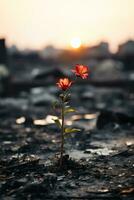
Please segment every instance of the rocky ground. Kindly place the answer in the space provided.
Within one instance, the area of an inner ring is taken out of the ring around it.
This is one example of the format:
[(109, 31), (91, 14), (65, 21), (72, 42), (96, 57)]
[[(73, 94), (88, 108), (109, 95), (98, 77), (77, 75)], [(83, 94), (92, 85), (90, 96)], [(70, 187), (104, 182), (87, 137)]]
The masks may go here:
[(51, 109), (51, 102), (57, 99), (59, 91), (56, 87), (52, 86), (34, 88), (27, 92), (21, 92), (16, 96), (4, 97), (0, 99), (0, 142), (1, 146), (0, 151), (0, 200), (9, 200), (18, 199), (22, 200), (67, 199), (92, 199), (96, 200), (113, 199), (132, 200), (134, 196), (134, 130), (134, 91), (132, 88), (128, 89), (114, 88), (107, 88), (103, 87), (99, 88), (86, 85), (72, 88), (72, 105), (77, 108), (77, 113), (67, 117), (66, 124), (81, 129), (81, 132), (70, 135), (66, 138), (65, 150), (65, 161), (62, 171), (57, 164), (57, 158), (59, 151), (60, 134), (58, 129), (52, 122), (53, 113)]

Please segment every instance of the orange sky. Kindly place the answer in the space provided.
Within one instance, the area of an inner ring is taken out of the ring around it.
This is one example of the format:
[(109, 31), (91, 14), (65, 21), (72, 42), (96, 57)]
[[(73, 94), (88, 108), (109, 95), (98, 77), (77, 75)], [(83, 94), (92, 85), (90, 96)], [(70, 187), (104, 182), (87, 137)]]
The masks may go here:
[(114, 50), (116, 49), (118, 44), (128, 39), (134, 39), (134, 0), (0, 0), (0, 37), (7, 37), (7, 44), (10, 45), (15, 44), (21, 48), (33, 48), (38, 49), (50, 44), (60, 47), (68, 47), (71, 39), (74, 37), (80, 37), (82, 41), (85, 45), (92, 45), (102, 40), (106, 40), (110, 42), (111, 49)]

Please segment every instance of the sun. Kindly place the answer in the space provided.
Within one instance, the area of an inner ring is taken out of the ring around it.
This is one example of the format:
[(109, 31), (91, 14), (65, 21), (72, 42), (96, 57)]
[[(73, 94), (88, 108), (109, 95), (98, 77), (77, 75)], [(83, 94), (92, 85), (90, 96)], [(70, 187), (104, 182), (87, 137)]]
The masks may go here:
[(74, 38), (73, 37), (70, 43), (72, 48), (76, 49), (80, 47), (81, 45), (81, 39), (77, 37)]

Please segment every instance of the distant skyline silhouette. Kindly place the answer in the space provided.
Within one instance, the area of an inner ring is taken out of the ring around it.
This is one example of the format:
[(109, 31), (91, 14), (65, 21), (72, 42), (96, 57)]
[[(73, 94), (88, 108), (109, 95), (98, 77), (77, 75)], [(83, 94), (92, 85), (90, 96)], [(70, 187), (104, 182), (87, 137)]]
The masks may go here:
[(69, 48), (70, 42), (74, 37), (79, 37), (81, 40), (83, 45), (90, 46), (94, 45), (102, 41), (106, 41), (110, 43), (111, 50), (114, 51), (116, 50), (118, 45), (123, 42), (130, 39), (134, 39), (134, 0), (66, 0), (0, 0), (0, 37), (5, 37), (9, 46), (14, 44), (21, 49), (26, 48), (36, 49), (40, 49), (50, 44), (51, 44), (59, 48)]

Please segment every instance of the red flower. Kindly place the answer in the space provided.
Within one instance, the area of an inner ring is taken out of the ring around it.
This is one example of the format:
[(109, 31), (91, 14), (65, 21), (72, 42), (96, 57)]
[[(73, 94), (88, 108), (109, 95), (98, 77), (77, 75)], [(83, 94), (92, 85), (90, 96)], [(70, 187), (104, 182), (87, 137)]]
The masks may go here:
[(77, 77), (78, 76), (82, 78), (83, 79), (87, 79), (89, 70), (87, 66), (77, 64), (77, 66), (76, 64), (74, 69), (72, 69), (72, 73), (73, 71)]
[(56, 83), (60, 89), (65, 90), (66, 90), (71, 87), (72, 83), (72, 81), (71, 81), (67, 78), (62, 78), (64, 79), (60, 78), (58, 82)]

